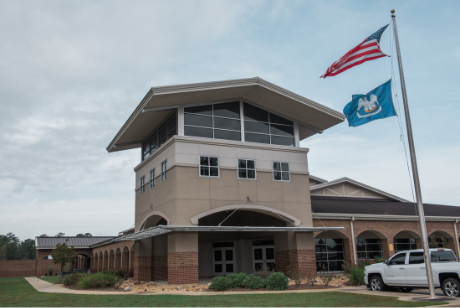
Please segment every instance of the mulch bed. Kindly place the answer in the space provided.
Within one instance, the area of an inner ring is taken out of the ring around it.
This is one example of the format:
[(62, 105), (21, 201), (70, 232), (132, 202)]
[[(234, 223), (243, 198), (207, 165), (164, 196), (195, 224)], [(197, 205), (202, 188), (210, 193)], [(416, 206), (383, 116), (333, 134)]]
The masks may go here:
[(63, 286), (69, 289), (76, 290), (93, 291), (105, 291), (120, 292), (124, 292), (124, 290), (119, 288), (111, 287), (98, 288), (86, 289), (81, 289), (75, 286)]

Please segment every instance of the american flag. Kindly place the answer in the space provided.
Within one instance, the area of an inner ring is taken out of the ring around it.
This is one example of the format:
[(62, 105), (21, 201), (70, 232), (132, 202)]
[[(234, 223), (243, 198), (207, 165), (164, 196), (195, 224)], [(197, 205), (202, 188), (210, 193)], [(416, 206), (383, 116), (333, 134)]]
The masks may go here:
[(382, 34), (389, 25), (386, 25), (373, 34), (367, 38), (361, 43), (352, 49), (342, 57), (331, 65), (327, 70), (325, 74), (319, 78), (325, 78), (328, 76), (334, 76), (339, 74), (355, 66), (363, 63), (367, 61), (373, 60), (387, 56), (381, 51), (379, 43)]

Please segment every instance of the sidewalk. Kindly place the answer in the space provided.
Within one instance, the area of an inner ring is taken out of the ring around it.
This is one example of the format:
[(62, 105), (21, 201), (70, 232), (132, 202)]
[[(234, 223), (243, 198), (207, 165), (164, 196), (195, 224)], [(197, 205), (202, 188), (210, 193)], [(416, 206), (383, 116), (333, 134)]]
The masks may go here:
[[(53, 284), (34, 277), (24, 277), (38, 292), (51, 293), (85, 294), (98, 295), (174, 295), (188, 295), (192, 296), (201, 295), (211, 296), (216, 295), (245, 294), (266, 294), (295, 293), (334, 292), (347, 292), (367, 295), (382, 296), (396, 297), (400, 300), (405, 301), (423, 301), (427, 300), (429, 295), (428, 290), (422, 289), (416, 289), (410, 293), (394, 292), (377, 292), (368, 290), (365, 286), (336, 288), (328, 289), (297, 290), (281, 291), (232, 291), (210, 292), (186, 292), (182, 291), (172, 292), (122, 292), (100, 291), (75, 290), (66, 288), (60, 284)], [(450, 298), (443, 295), (441, 290), (436, 289), (436, 293), (439, 297), (439, 301), (449, 302), (449, 305), (442, 305), (437, 307), (453, 306), (451, 307), (460, 307), (460, 298)]]

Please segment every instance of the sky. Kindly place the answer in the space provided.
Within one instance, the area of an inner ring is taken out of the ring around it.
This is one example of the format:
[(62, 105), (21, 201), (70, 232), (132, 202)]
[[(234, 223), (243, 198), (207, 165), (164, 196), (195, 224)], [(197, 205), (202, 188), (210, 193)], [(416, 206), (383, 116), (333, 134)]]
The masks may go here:
[[(390, 10), (395, 9), (423, 197), (425, 203), (459, 205), (457, 176), (460, 172), (459, 106), (456, 91), (460, 66), (460, 42), (458, 38), (460, 1), (343, 1), (220, 1), (169, 0), (165, 1), (42, 1), (0, 0), (0, 155), (0, 234), (12, 232), (22, 240), (43, 234), (54, 235), (60, 232), (70, 235), (89, 232), (95, 235), (114, 235), (134, 224), (134, 168), (140, 161), (140, 149), (107, 154), (106, 147), (151, 87), (178, 84), (259, 77), (340, 112), (354, 94), (364, 94), (390, 79), (394, 70), (395, 101), (396, 109), (403, 111), (396, 56), (391, 27), (385, 31), (381, 40), (382, 51), (391, 56), (362, 64), (337, 76), (324, 79), (319, 78), (333, 62), (373, 33), (391, 21)], [(331, 181), (345, 176), (412, 201), (411, 181), (397, 116), (353, 128), (345, 122), (303, 141), (301, 145), (310, 149), (308, 160), (311, 174)]]

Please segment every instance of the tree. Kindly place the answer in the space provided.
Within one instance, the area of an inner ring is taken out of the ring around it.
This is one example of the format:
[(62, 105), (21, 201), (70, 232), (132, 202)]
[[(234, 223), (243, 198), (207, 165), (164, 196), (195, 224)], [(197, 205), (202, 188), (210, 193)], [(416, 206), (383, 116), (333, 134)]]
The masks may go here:
[(48, 237), (48, 235), (47, 234), (43, 234), (38, 237)]
[(10, 232), (5, 235), (0, 235), (0, 246), (5, 245), (5, 250), (6, 260), (17, 260), (19, 256), (18, 253), (18, 247), (20, 243), (20, 241), (14, 234)]
[(36, 258), (35, 241), (31, 239), (27, 239), (20, 243), (18, 250), (18, 253), (19, 259), (26, 260), (33, 260)]
[(84, 233), (80, 233), (75, 236), (77, 237), (92, 237), (92, 234), (88, 233), (82, 234)]
[(6, 245), (4, 244), (2, 245), (0, 245), (0, 260), (6, 260)]
[(65, 233), (61, 232), (60, 232), (54, 236), (58, 237), (62, 237), (65, 236)]
[(61, 265), (60, 270), (62, 273), (62, 270), (66, 263), (68, 263), (72, 261), (72, 257), (75, 255), (75, 251), (73, 246), (70, 247), (65, 243), (61, 244), (57, 244), (55, 249), (52, 251), (51, 255), (53, 258), (54, 264), (59, 264)]

